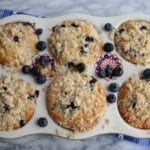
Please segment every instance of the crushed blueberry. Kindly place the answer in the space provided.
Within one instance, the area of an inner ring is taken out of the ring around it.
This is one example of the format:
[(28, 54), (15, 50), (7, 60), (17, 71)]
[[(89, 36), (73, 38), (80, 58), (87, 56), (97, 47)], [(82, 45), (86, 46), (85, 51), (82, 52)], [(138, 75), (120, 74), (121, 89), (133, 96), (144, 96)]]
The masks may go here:
[(48, 121), (45, 117), (41, 117), (40, 119), (39, 117), (38, 124), (40, 127), (46, 127), (48, 125)]
[(71, 26), (76, 28), (80, 26), (74, 23), (72, 23)]
[(20, 119), (22, 120), (19, 121), (20, 127), (22, 127), (26, 124), (24, 120)]
[(135, 108), (137, 103), (134, 101), (132, 103), (132, 108), (134, 109)]
[(89, 36), (88, 35), (85, 39), (85, 41), (90, 42), (94, 42), (94, 38)]
[(107, 31), (111, 31), (113, 27), (111, 23), (106, 23), (104, 27), (105, 30)]
[(46, 45), (45, 41), (40, 41), (36, 44), (36, 48), (40, 51), (42, 51), (46, 49), (47, 45)]
[(80, 63), (75, 66), (77, 70), (81, 73), (81, 72), (85, 71), (86, 67), (84, 63)]
[(75, 106), (73, 102), (70, 103), (70, 104), (66, 106), (67, 110), (68, 108), (75, 109), (79, 107), (77, 106)]
[(30, 27), (34, 28), (35, 23), (26, 22), (22, 22), (23, 25), (26, 26), (32, 26)]
[(31, 100), (36, 97), (34, 95), (30, 95), (27, 97), (30, 101)]
[(123, 29), (119, 29), (119, 31), (118, 31), (120, 34), (126, 30)]
[(38, 97), (39, 97), (40, 91), (38, 90), (35, 91), (35, 96)]
[(35, 32), (37, 35), (41, 35), (43, 33), (43, 29), (39, 28), (35, 30)]
[(66, 27), (66, 25), (62, 24), (61, 27)]
[(69, 62), (68, 65), (69, 68), (74, 67), (75, 67), (75, 64), (73, 62)]
[(80, 47), (80, 52), (82, 55), (86, 55), (87, 53), (87, 52), (84, 47)]
[(7, 89), (8, 88), (4, 86), (3, 88), (6, 92)]
[(19, 42), (19, 37), (18, 36), (14, 36), (13, 39), (15, 42)]
[(140, 30), (147, 30), (147, 27), (146, 26), (142, 26), (141, 25)]
[(88, 44), (84, 44), (84, 48), (85, 46), (86, 48), (90, 45)]

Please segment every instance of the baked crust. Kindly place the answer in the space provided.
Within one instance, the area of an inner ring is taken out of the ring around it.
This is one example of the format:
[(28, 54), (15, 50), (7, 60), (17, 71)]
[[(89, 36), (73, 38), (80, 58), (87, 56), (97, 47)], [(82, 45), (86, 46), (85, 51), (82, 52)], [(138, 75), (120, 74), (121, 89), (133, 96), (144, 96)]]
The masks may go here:
[(94, 26), (89, 22), (82, 20), (67, 20), (65, 21), (60, 23), (53, 27), (52, 32), (48, 41), (49, 43), (50, 51), (57, 61), (58, 61), (62, 64), (63, 64), (67, 65), (69, 62), (73, 62), (74, 64), (81, 63), (90, 64), (92, 63), (101, 55), (102, 51), (102, 40), (100, 35), (98, 31), (95, 26)]
[(120, 91), (118, 95), (118, 108), (121, 115), (126, 122), (132, 126), (137, 128), (146, 129), (150, 129), (150, 101), (149, 97), (150, 93), (150, 83), (145, 80), (138, 78), (140, 77), (134, 76), (133, 77), (127, 80), (122, 86)]
[(29, 24), (25, 24), (20, 22), (12, 22), (2, 25), (0, 25), (0, 62), (2, 65), (11, 66), (18, 66), (23, 65), (28, 63), (34, 55), (38, 52), (36, 48), (36, 43), (38, 42), (38, 38), (33, 27)]
[[(50, 116), (56, 123), (65, 128), (67, 128), (74, 131), (86, 131), (92, 128), (99, 122), (102, 117), (107, 106), (106, 98), (106, 94), (101, 84), (97, 81), (91, 77), (84, 74), (80, 74), (75, 72), (68, 72), (60, 76), (58, 76), (50, 85), (47, 91), (47, 108)], [(93, 83), (91, 82), (94, 81)]]

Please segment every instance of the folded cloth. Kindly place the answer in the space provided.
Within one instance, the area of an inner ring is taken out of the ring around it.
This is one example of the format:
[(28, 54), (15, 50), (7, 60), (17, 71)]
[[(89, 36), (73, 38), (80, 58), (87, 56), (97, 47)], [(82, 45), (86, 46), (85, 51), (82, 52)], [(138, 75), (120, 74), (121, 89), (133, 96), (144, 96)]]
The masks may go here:
[[(141, 145), (150, 147), (150, 138), (137, 138), (129, 136), (128, 136), (121, 134), (113, 134), (113, 136), (117, 137), (122, 140), (126, 140), (131, 142), (136, 143)], [(19, 14), (24, 14), (34, 16), (41, 18), (47, 18), (44, 16), (30, 14), (24, 12), (12, 10), (6, 9), (0, 9), (0, 19), (8, 16)]]

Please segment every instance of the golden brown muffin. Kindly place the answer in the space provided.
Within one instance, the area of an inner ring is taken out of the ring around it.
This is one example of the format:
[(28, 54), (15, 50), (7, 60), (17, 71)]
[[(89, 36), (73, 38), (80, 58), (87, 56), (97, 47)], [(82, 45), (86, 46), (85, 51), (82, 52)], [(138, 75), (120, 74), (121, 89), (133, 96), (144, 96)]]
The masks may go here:
[(15, 77), (11, 76), (4, 76), (0, 78), (0, 130), (5, 131), (7, 131), (22, 127), (23, 126), (30, 120), (33, 114), (35, 109), (36, 97), (38, 96), (33, 87), (28, 83), (20, 79), (16, 79)]
[(115, 36), (114, 40), (117, 52), (125, 59), (130, 62), (136, 64), (146, 65), (150, 63), (150, 22), (142, 20), (129, 20), (127, 21), (122, 23), (118, 28), (115, 34)]
[(9, 23), (2, 25), (0, 25), (0, 63), (4, 65), (11, 66), (19, 66), (28, 63), (34, 55), (38, 52), (36, 48), (36, 43), (38, 42), (38, 38), (33, 27), (30, 23), (12, 22), (13, 23)]
[(47, 92), (47, 107), (50, 117), (57, 123), (61, 126), (68, 129), (75, 131), (86, 131), (92, 128), (99, 122), (102, 117), (107, 106), (106, 98), (106, 94), (101, 84), (95, 79), (94, 78), (84, 74), (80, 74), (76, 72), (67, 72), (61, 76), (58, 76), (50, 85)]
[(122, 86), (118, 96), (118, 108), (121, 115), (126, 122), (132, 126), (137, 128), (146, 129), (150, 129), (150, 83), (143, 79), (138, 78), (140, 77), (134, 76), (133, 77), (127, 80)]
[(102, 50), (102, 42), (101, 37), (98, 31), (95, 26), (94, 26), (89, 22), (82, 20), (68, 20), (63, 22), (62, 22), (53, 27), (52, 32), (51, 36), (50, 34), (49, 43), (50, 51), (52, 54), (56, 59), (58, 61), (62, 64), (66, 65), (71, 62), (75, 64), (81, 63), (90, 64), (94, 62), (101, 54)]

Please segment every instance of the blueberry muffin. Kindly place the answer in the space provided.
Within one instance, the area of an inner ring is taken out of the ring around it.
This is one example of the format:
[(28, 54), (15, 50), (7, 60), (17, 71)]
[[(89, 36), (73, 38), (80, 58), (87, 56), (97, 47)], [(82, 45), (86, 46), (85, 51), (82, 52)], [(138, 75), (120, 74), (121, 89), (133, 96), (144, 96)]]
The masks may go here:
[(28, 63), (34, 55), (38, 52), (36, 48), (36, 43), (38, 42), (38, 38), (36, 34), (35, 33), (34, 26), (33, 28), (32, 24), (25, 22), (11, 22), (13, 23), (9, 23), (2, 25), (0, 25), (0, 64), (10, 66), (19, 66)]
[(62, 64), (74, 63), (75, 64), (81, 63), (88, 64), (92, 63), (101, 55), (102, 47), (102, 42), (101, 37), (98, 31), (95, 26), (88, 22), (83, 20), (68, 20), (58, 24), (52, 28), (52, 33), (49, 39), (49, 44), (50, 50), (53, 56)]
[(19, 79), (15, 79), (17, 78), (13, 76), (2, 76), (0, 79), (0, 130), (3, 131), (7, 131), (22, 127), (23, 126), (30, 120), (33, 114), (35, 109), (35, 104), (37, 96), (38, 98), (39, 92), (40, 91), (34, 90), (34, 89), (31, 84), (28, 83), (23, 80)]
[(47, 106), (50, 117), (58, 124), (63, 127), (69, 129), (73, 131), (86, 131), (92, 128), (99, 122), (102, 117), (107, 106), (106, 98), (106, 94), (101, 84), (94, 78), (84, 74), (80, 74), (76, 72), (67, 72), (62, 75), (63, 76), (59, 76), (54, 80), (53, 80), (49, 87), (47, 91)]
[(128, 20), (120, 25), (117, 30), (115, 34), (114, 40), (117, 52), (125, 59), (130, 62), (134, 64), (137, 64), (146, 65), (150, 63), (150, 22), (142, 20)]
[(150, 98), (149, 100), (150, 92), (150, 82), (147, 81), (136, 76), (133, 76), (133, 77), (127, 80), (122, 86), (118, 96), (118, 108), (121, 115), (126, 122), (132, 126), (137, 128), (146, 129), (150, 129)]

